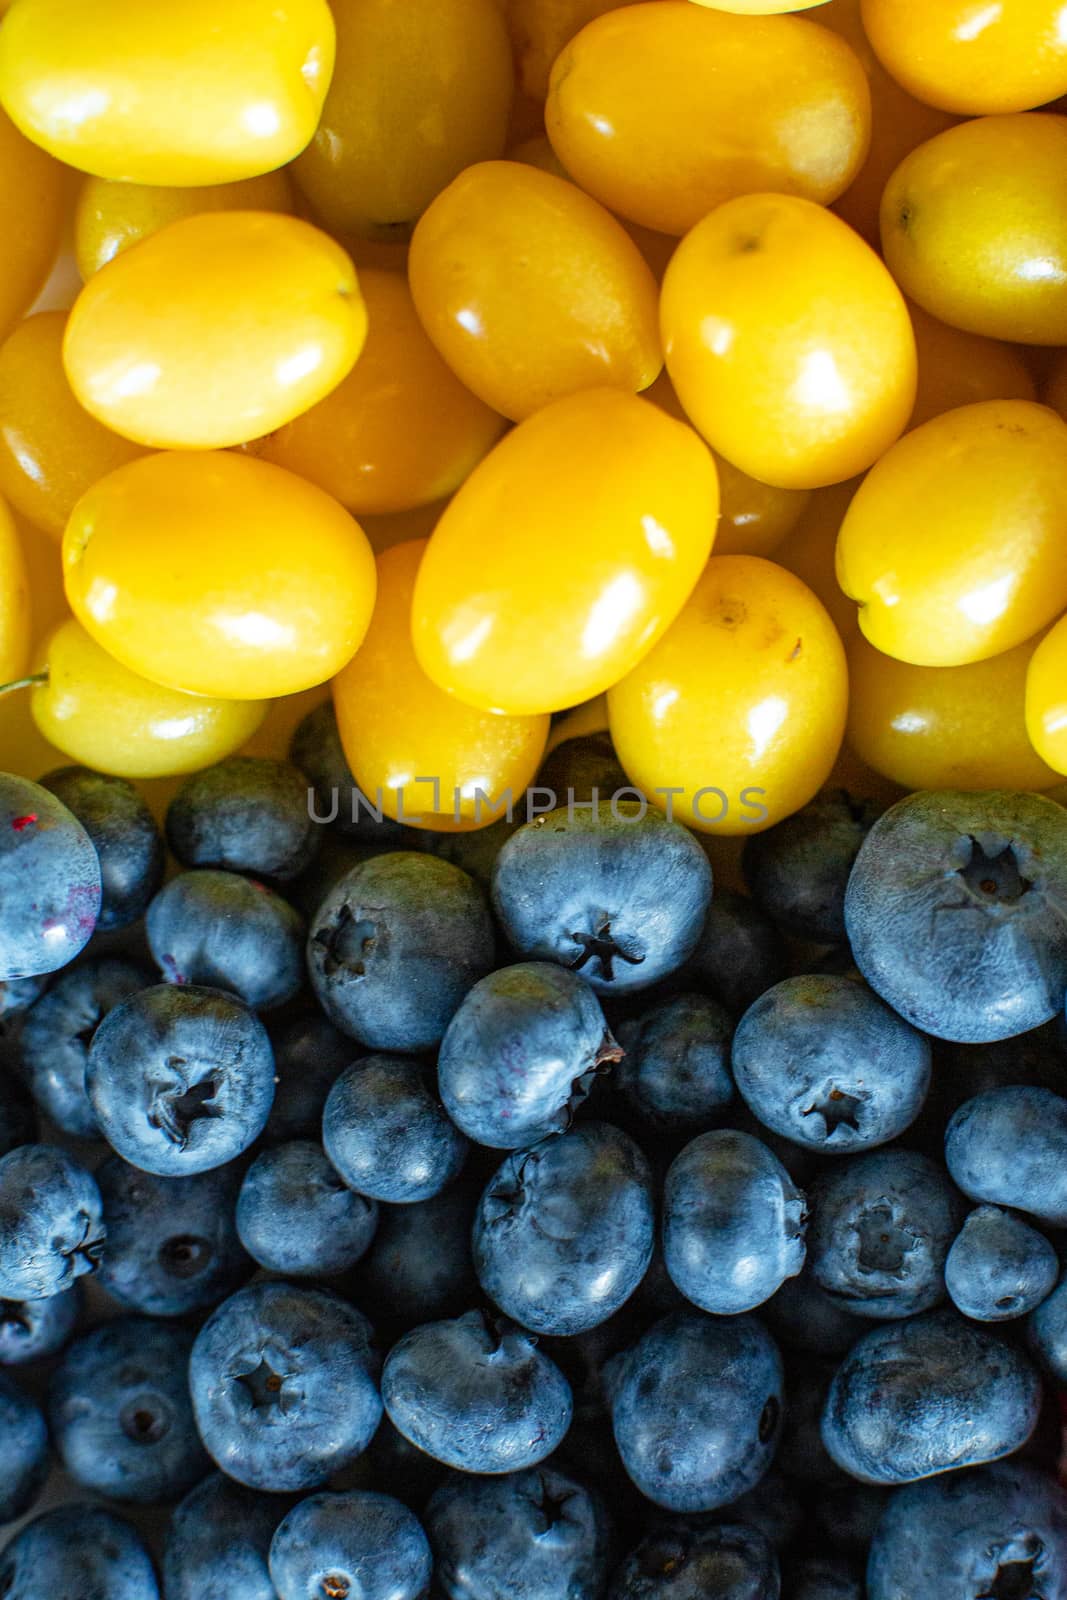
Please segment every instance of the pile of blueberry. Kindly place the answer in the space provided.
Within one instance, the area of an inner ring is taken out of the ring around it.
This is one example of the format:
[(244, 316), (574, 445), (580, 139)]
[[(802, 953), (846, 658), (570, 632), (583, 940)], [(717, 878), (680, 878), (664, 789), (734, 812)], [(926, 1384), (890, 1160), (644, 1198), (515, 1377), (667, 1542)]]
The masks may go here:
[(185, 781), (160, 831), (130, 784), (81, 769), (0, 781), (0, 1365), (0, 1522), (17, 1523), (0, 1553), (1, 1600), (863, 1600), (1066, 1600), (1067, 1492), (1059, 1485), (1059, 1386), (1067, 1387), (1067, 1033), (1067, 812), (1042, 795), (914, 793), (886, 810), (835, 790), (745, 845), (747, 895), (716, 891), (705, 851), (689, 831), (633, 800), (580, 804), (591, 781), (611, 778), (611, 754), (587, 738), (554, 753), (552, 780), (571, 806), (473, 835), (424, 835), (368, 817), (316, 826), (307, 795), (347, 781), (330, 710), (299, 728), (290, 763), (237, 757)]

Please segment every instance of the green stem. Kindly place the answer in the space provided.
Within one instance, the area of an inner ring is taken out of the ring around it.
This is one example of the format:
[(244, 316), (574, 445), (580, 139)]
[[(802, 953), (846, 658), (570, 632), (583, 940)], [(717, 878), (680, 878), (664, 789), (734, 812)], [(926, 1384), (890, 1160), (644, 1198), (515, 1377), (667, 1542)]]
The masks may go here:
[(46, 684), (49, 680), (48, 670), (43, 671), (0, 685), (0, 696), (24, 689)]

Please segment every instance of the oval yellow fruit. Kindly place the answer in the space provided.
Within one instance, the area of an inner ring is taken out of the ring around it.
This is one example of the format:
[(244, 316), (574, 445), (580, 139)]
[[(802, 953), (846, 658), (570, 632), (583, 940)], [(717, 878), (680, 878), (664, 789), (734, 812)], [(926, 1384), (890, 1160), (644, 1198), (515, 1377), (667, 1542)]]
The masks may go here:
[(58, 253), (62, 232), (67, 191), (67, 175), (59, 164), (23, 137), (8, 117), (0, 110), (0, 237), (3, 241), (3, 270), (0, 274), (0, 338), (7, 333), (31, 305), (47, 280)]
[(314, 133), (333, 69), (335, 39), (333, 22), (327, 0), (151, 0), (94, 0), (88, 12), (82, 0), (15, 0), (0, 31), (0, 102), (27, 137), (73, 167), (103, 177), (142, 183), (189, 186), (230, 182), (273, 170), (296, 157)]
[(416, 582), (412, 622), (416, 657), (434, 683), (483, 710), (529, 715), (572, 706), (603, 691), (637, 663), (678, 614), (700, 573), (711, 547), (718, 504), (717, 476), (711, 454), (695, 432), (646, 401), (618, 390), (594, 388), (555, 402), (521, 423), (490, 452), (452, 499), (433, 532)]
[(17, 529), (7, 506), (0, 500), (0, 685), (18, 677), (25, 667), (30, 639), (31, 611), (29, 582)]
[(870, 471), (851, 502), (838, 537), (836, 564), (839, 584), (860, 605), (859, 622), (864, 636), (883, 653), (917, 665), (951, 667), (991, 657), (1030, 638), (1067, 608), (1067, 426), (1051, 409), (1023, 400), (984, 402), (947, 412), (906, 435)]
[(153, 778), (196, 770), (219, 761), (242, 747), (262, 722), (268, 705), (253, 700), (233, 701), (182, 693), (147, 680), (124, 667), (96, 643), (74, 618), (61, 623), (42, 646), (37, 670), (47, 672), (47, 682), (33, 687), (31, 711), (40, 733), (70, 759), (91, 768), (129, 778)]
[(351, 369), (366, 339), (366, 313), (350, 257), (326, 234), (297, 218), (261, 213), (200, 214), (174, 223), (117, 257), (87, 282), (70, 313), (63, 356), (72, 389), (84, 408), (116, 433), (153, 448), (214, 449), (241, 443), (281, 426), (328, 394)]
[(135, 673), (186, 692), (236, 699), (263, 699), (293, 693), (329, 679), (347, 662), (362, 641), (373, 607), (376, 581), (373, 554), (359, 525), (335, 500), (313, 485), (273, 465), (234, 452), (149, 455), (103, 478), (76, 506), (63, 540), (64, 582), (71, 609), (96, 641)]
[(487, 826), (506, 813), (508, 797), (516, 804), (536, 773), (548, 735), (549, 716), (502, 716), (468, 707), (436, 686), (419, 667), (411, 643), (411, 598), (426, 541), (413, 541), (392, 547), (378, 557), (378, 595), (374, 615), (362, 647), (332, 683), (341, 742), (357, 785), (387, 816), (441, 832), (469, 831)]

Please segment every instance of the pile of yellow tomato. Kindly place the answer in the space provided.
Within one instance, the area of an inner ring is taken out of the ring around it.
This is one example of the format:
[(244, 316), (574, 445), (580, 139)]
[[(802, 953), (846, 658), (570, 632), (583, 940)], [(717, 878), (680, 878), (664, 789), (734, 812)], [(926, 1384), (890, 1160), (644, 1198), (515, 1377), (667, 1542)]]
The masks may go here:
[(0, 697), (0, 765), (34, 775), (67, 759), (143, 780), (189, 771), (239, 749), (273, 748), (329, 685), (355, 780), (393, 816), (405, 805), (444, 830), (492, 821), (477, 796), (518, 793), (535, 778), (558, 714), (593, 702), (569, 728), (607, 726), (630, 782), (674, 814), (711, 834), (752, 828), (736, 804), (710, 817), (697, 794), (762, 792), (763, 827), (794, 811), (836, 773), (873, 773), (898, 786), (1054, 789), (1067, 769), (1067, 122), (1067, 0), (150, 0), (0, 0), (0, 494), (0, 680), (27, 684)]

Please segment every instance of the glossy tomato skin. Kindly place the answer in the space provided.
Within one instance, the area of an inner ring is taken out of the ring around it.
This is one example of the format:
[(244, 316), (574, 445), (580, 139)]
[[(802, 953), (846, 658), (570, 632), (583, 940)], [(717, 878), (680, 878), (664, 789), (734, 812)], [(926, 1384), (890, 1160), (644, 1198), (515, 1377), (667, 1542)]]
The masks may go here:
[(1028, 670), (1035, 650), (1032, 640), (981, 662), (950, 668), (917, 666), (885, 656), (860, 637), (849, 648), (850, 704), (847, 737), (851, 748), (866, 764), (907, 789), (1046, 790), (1057, 782), (1057, 774), (1038, 754), (1028, 736), (1024, 707)]
[(843, 590), (860, 604), (859, 624), (867, 639), (884, 653), (920, 666), (960, 666), (998, 654), (1032, 637), (1067, 607), (1067, 425), (1047, 407), (1017, 400), (987, 402), (950, 411), (906, 435), (869, 473), (850, 504), (837, 541), (837, 576)]
[(1062, 618), (1038, 643), (1031, 656), (1025, 687), (1025, 714), (1027, 731), (1032, 744), (1039, 757), (1058, 773), (1067, 775), (1067, 627)]
[(683, 234), (718, 204), (749, 192), (782, 192), (827, 204), (844, 191), (863, 163), (870, 136), (870, 96), (866, 76), (853, 51), (842, 39), (801, 16), (740, 17), (682, 0), (650, 0), (605, 14), (587, 25), (564, 49), (554, 64), (545, 113), (547, 133), (563, 166), (580, 186), (626, 219), (669, 234)]
[(1038, 345), (1067, 345), (1067, 116), (1040, 113), (983, 117), (949, 129), (912, 151), (889, 178), (882, 201), (881, 234), (886, 263), (904, 292), (932, 315), (959, 328), (989, 337)]
[(260, 699), (297, 692), (332, 677), (359, 647), (369, 622), (376, 588), (373, 555), (359, 525), (337, 502), (313, 485), (273, 465), (228, 452), (150, 454), (108, 475), (78, 501), (65, 533), (62, 548), (66, 591), (72, 610), (93, 638), (132, 671), (184, 692), (236, 699)]
[(471, 166), (435, 199), (416, 227), (409, 254), (409, 282), (422, 323), (438, 351), (467, 387), (498, 412), (519, 421), (551, 401), (584, 388), (612, 385), (633, 392), (648, 388), (661, 368), (657, 287), (651, 271), (625, 229), (603, 207), (567, 180), (518, 162), (500, 161)]
[(654, 803), (701, 832), (738, 835), (770, 827), (806, 803), (826, 781), (840, 748), (847, 707), (847, 669), (841, 641), (824, 607), (799, 579), (774, 563), (752, 556), (712, 557), (683, 611), (655, 648), (608, 693), (610, 727), (616, 750), (632, 782)]
[(450, 502), (431, 537), (415, 586), (412, 620), (415, 654), (429, 677), (447, 691), (479, 708), (527, 716), (567, 707), (596, 696), (628, 671), (667, 629), (693, 588), (711, 548), (719, 490), (712, 456), (695, 432), (644, 400), (612, 389), (593, 389), (559, 400), (522, 422), (492, 450)]
[(103, 177), (142, 183), (187, 186), (232, 182), (276, 169), (296, 156), (313, 134), (334, 65), (334, 26), (327, 0), (283, 0), (267, 6), (260, 0), (180, 0), (145, 6), (134, 0), (101, 0), (93, 6), (91, 28), (79, 0), (15, 0), (6, 17), (0, 43), (0, 103), (28, 137), (71, 166)]
[(812, 489), (850, 478), (876, 461), (903, 431), (913, 407), (916, 389), (915, 340), (904, 299), (876, 254), (838, 218), (808, 200), (776, 195), (749, 195), (720, 207), (695, 227), (678, 247), (665, 276), (661, 299), (661, 327), (667, 369), (686, 413), (715, 450), (756, 479), (785, 489)]
[(1067, 7), (1062, 0), (1017, 0), (1011, 5), (989, 5), (977, 0), (925, 0), (921, 5), (905, 0), (862, 0), (862, 21), (870, 43), (890, 74), (918, 100), (966, 116), (1025, 111), (1046, 104), (1067, 92)]
[(350, 371), (366, 340), (366, 312), (350, 257), (326, 233), (294, 217), (257, 212), (221, 212), (185, 217), (144, 240), (137, 250), (122, 253), (86, 283), (69, 315), (64, 344), (64, 363), (75, 397), (99, 421), (138, 443), (154, 448), (211, 449), (242, 443), (290, 420), (328, 393)]
[(0, 338), (13, 328), (28, 309), (44, 285), (60, 248), (69, 177), (61, 165), (24, 137), (6, 114), (0, 109), (0, 236), (4, 241), (4, 268), (0, 278)]
[(469, 164), (504, 154), (515, 71), (506, 25), (496, 0), (334, 0), (338, 47), (336, 69), (314, 139), (294, 167), (294, 175), (314, 211), (331, 231), (385, 241), (405, 239), (433, 197)]
[(253, 700), (230, 700), (186, 694), (160, 686), (128, 670), (96, 643), (77, 621), (68, 618), (40, 646), (38, 666), (48, 671), (48, 681), (32, 690), (31, 713), (41, 734), (68, 758), (98, 771), (138, 779), (157, 778), (196, 770), (221, 760), (246, 744), (263, 721), (268, 704)]
[(546, 715), (514, 717), (476, 710), (438, 688), (419, 667), (411, 642), (412, 594), (427, 541), (413, 541), (393, 547), (378, 557), (378, 593), (374, 615), (362, 647), (333, 682), (332, 690), (341, 742), (357, 785), (386, 816), (441, 832), (463, 832), (491, 825), (506, 810), (508, 794), (516, 802), (536, 773), (547, 739), (549, 720)]

